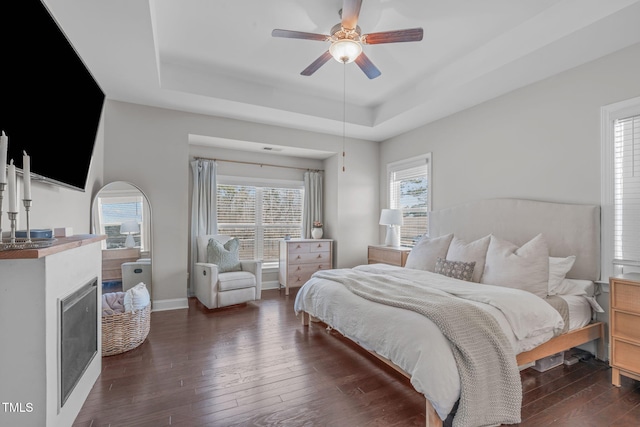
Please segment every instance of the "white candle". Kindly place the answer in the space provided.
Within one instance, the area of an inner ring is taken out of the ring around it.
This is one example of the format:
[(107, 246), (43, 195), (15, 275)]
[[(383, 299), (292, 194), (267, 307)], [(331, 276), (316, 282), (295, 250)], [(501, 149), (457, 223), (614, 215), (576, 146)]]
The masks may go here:
[(11, 159), (8, 169), (8, 189), (9, 199), (8, 212), (17, 212), (17, 198), (16, 191), (17, 193), (16, 180), (16, 176), (15, 167), (13, 163), (13, 159)]
[(24, 193), (24, 200), (31, 200), (31, 187), (30, 164), (30, 156), (23, 150), (23, 171)]
[(7, 160), (8, 142), (8, 138), (3, 130), (0, 139), (0, 183), (6, 183), (6, 168)]

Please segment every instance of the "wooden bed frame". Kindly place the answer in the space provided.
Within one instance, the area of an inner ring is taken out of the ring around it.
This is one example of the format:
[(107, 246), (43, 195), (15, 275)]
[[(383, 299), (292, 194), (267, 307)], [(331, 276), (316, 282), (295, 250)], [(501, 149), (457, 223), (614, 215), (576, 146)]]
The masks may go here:
[[(604, 357), (604, 322), (595, 322), (584, 327), (567, 333), (552, 339), (529, 351), (518, 354), (516, 358), (518, 366), (526, 365), (540, 359), (569, 349), (576, 346), (587, 343), (594, 340), (598, 339), (596, 354), (596, 358), (601, 359)], [(426, 427), (443, 427), (443, 422), (433, 407), (428, 399), (425, 399), (425, 411)], [(402, 369), (389, 360), (372, 351), (370, 351), (358, 346), (358, 347), (401, 374), (409, 380), (411, 376)], [(319, 320), (303, 311), (300, 315), (303, 327), (308, 327), (310, 322), (323, 324), (327, 324)]]
[[(450, 233), (467, 242), (471, 242), (489, 234), (493, 234), (521, 246), (539, 233), (543, 234), (547, 243), (550, 256), (559, 257), (576, 256), (572, 269), (566, 274), (567, 278), (595, 281), (600, 278), (600, 207), (596, 205), (571, 204), (509, 198), (505, 199), (498, 198), (474, 201), (464, 204), (430, 212), (429, 217), (429, 236), (434, 237), (443, 236)], [(584, 327), (556, 337), (529, 351), (518, 354), (515, 358), (519, 367), (543, 358), (595, 340), (599, 340), (595, 350), (597, 359), (606, 359), (604, 347), (604, 323), (594, 322)], [(425, 408), (426, 427), (442, 427), (443, 423), (427, 399)], [(408, 378), (408, 374), (389, 360), (373, 352), (364, 350)], [(302, 324), (308, 326), (311, 319), (309, 314), (302, 312)]]

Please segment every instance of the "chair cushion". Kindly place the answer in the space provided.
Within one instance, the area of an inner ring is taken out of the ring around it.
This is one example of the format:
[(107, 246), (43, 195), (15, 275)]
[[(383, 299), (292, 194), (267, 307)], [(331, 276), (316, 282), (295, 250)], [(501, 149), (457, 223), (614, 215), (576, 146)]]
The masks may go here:
[(218, 272), (221, 273), (235, 271), (242, 271), (239, 257), (239, 240), (236, 238), (231, 239), (223, 244), (214, 238), (210, 238), (207, 248), (207, 262), (218, 266)]
[(234, 272), (228, 272), (219, 274), (218, 277), (219, 282), (218, 289), (220, 291), (226, 291), (254, 287), (256, 286), (256, 277), (252, 273), (243, 271), (236, 271)]

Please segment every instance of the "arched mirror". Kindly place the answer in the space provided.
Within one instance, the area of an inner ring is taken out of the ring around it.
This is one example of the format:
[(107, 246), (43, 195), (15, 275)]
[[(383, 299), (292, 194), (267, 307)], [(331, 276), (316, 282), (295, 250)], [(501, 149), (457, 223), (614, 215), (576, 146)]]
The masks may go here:
[(152, 228), (150, 204), (145, 194), (136, 186), (127, 182), (117, 181), (108, 184), (101, 188), (95, 196), (92, 205), (92, 233), (106, 235), (107, 239), (102, 241), (102, 284), (103, 292), (125, 291), (141, 282), (145, 284), (152, 295), (151, 270), (151, 232)]

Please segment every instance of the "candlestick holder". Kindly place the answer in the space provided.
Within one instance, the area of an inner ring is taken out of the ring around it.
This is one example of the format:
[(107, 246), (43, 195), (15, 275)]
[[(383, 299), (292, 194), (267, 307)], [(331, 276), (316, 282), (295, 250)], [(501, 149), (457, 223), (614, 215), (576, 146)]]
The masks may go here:
[[(0, 245), (2, 242), (2, 212), (3, 196), (4, 190), (5, 192), (6, 183), (0, 183)], [(1, 165), (0, 165), (0, 167), (5, 167)]]
[(15, 245), (16, 241), (16, 235), (15, 237), (16, 228), (16, 224), (18, 213), (19, 212), (8, 212), (8, 216), (10, 221), (10, 238), (9, 242), (11, 245)]
[(5, 238), (2, 237), (2, 230), (1, 226), (2, 222), (2, 204), (3, 194), (6, 184), (4, 183), (0, 183), (0, 251), (45, 248), (53, 245), (53, 243), (58, 239), (52, 238), (31, 238), (30, 221), (30, 211), (32, 204), (32, 199), (23, 199), (26, 216), (27, 234), (25, 238), (20, 237), (16, 237), (16, 233), (18, 212), (8, 212), (8, 216), (10, 221), (10, 233), (9, 237)]
[(29, 244), (32, 242), (30, 235), (30, 211), (32, 203), (32, 199), (23, 199), (23, 203), (25, 208), (26, 220), (26, 243)]

